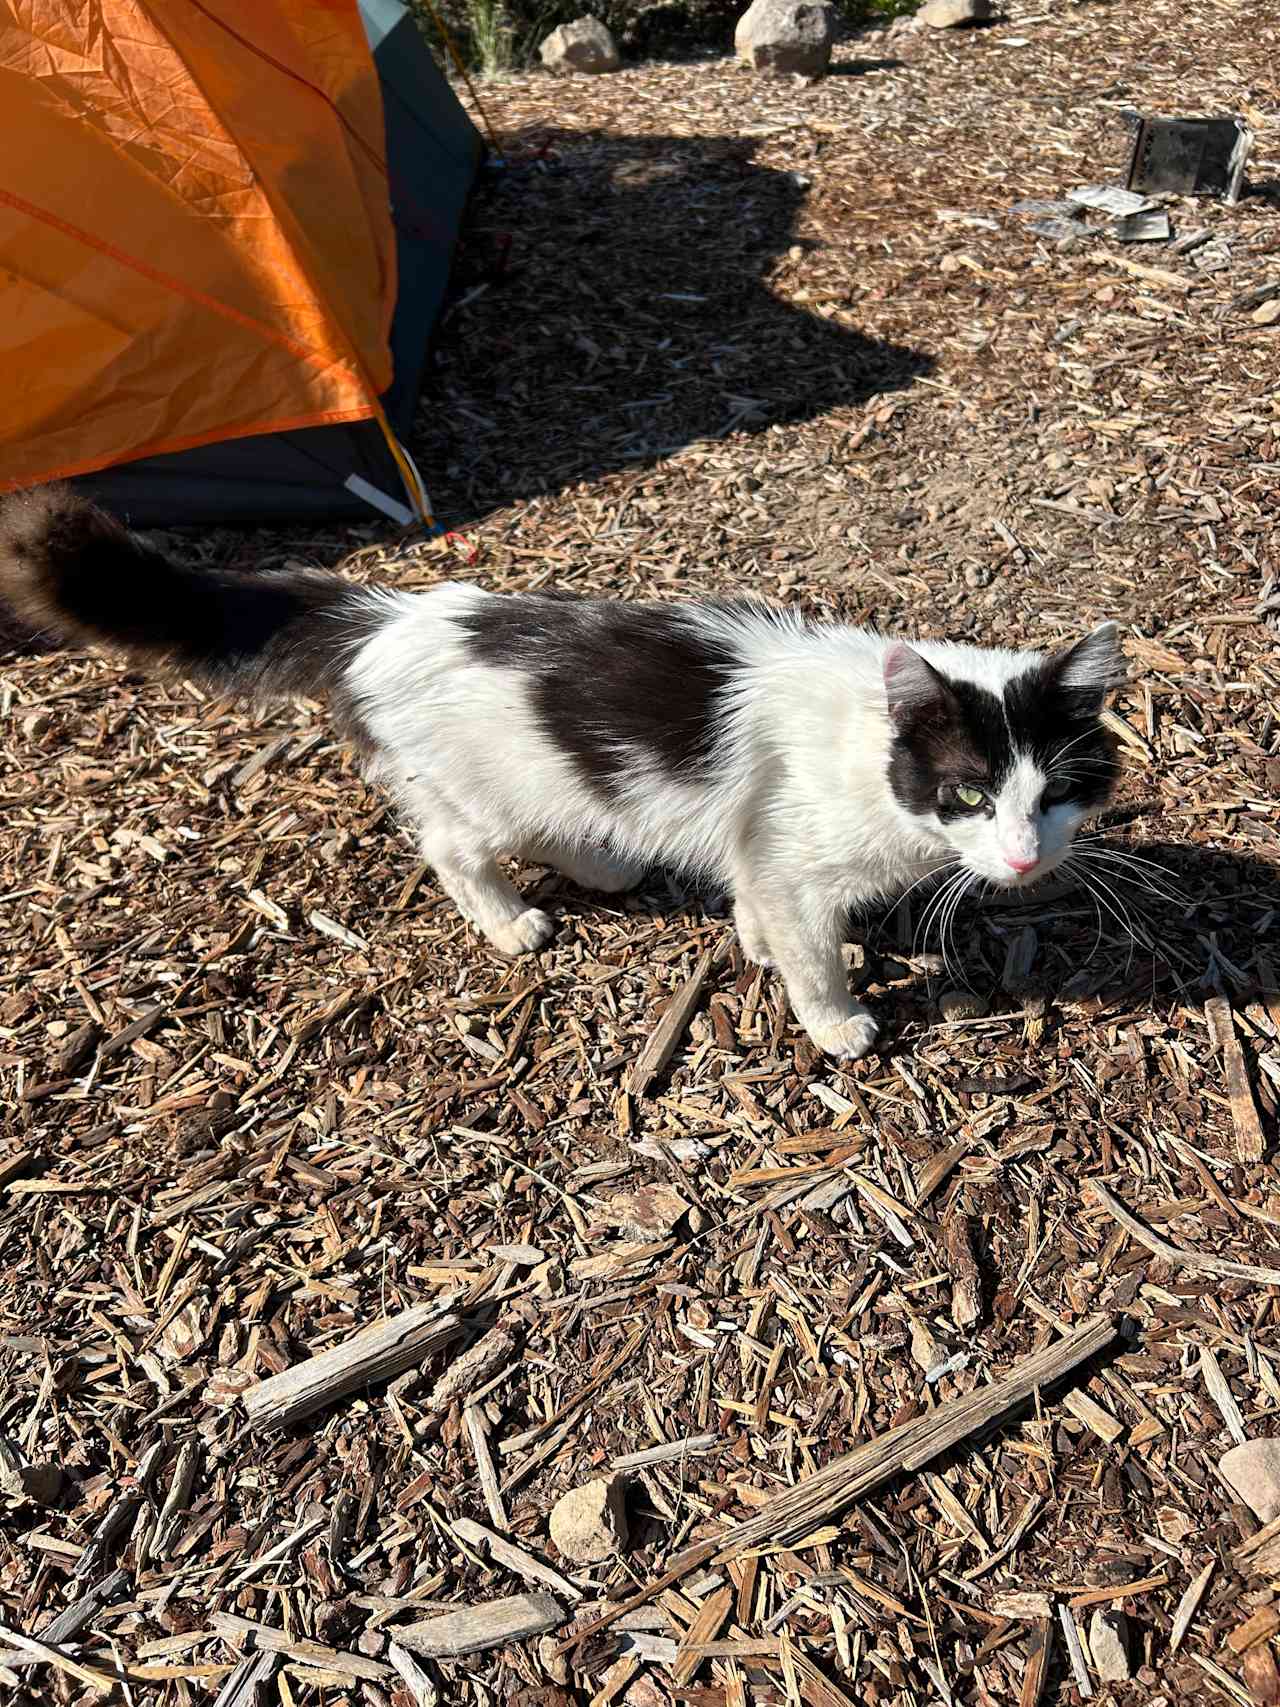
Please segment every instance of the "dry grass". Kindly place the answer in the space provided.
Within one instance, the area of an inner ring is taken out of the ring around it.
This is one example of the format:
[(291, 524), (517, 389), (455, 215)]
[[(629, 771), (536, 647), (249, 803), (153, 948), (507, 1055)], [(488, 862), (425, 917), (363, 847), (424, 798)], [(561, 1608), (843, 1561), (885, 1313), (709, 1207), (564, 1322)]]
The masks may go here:
[[(1105, 831), (1105, 898), (1074, 887), (966, 913), (955, 930), (985, 1017), (942, 1023), (938, 945), (909, 906), (871, 922), (853, 974), (888, 1025), (885, 1051), (845, 1072), (814, 1058), (769, 978), (742, 964), (720, 902), (664, 875), (617, 904), (530, 870), (523, 883), (563, 918), (555, 948), (535, 961), (499, 962), (442, 899), (311, 704), (256, 718), (94, 660), (18, 646), (0, 662), (1, 1054), (8, 1159), (0, 1161), (0, 1429), (22, 1461), (62, 1471), (56, 1492), (0, 1465), (0, 1625), (31, 1634), (106, 1578), (113, 1603), (26, 1672), (12, 1699), (159, 1702), (252, 1702), (255, 1669), (285, 1704), (424, 1702), (613, 1707), (1076, 1702), (1090, 1678), (1078, 1637), (1099, 1603), (1130, 1612), (1136, 1676), (1118, 1700), (1273, 1700), (1270, 1633), (1274, 1578), (1238, 1546), (1257, 1526), (1216, 1472), (1231, 1439), (1275, 1430), (1279, 1291), (1257, 1277), (1204, 1276), (1198, 1258), (1275, 1267), (1280, 920), (1275, 340), (1239, 301), (1280, 278), (1275, 198), (1172, 208), (1179, 232), (1204, 224), (1229, 243), (1227, 270), (1095, 239), (1067, 252), (1039, 243), (1009, 205), (1112, 173), (1124, 150), (1116, 109), (1274, 112), (1280, 34), (1261, 8), (1045, 4), (977, 33), (863, 39), (821, 86), (758, 83), (720, 60), (561, 85), (529, 75), (492, 94), (514, 158), (481, 196), (417, 449), (442, 513), (467, 521), (475, 566), (433, 543), (395, 557), (383, 534), (184, 540), (210, 557), (346, 559), (352, 575), (674, 595), (744, 587), (926, 632), (1033, 645), (1117, 616), (1134, 672), (1116, 707), (1132, 816)], [(962, 1401), (1099, 1312), (1123, 1332), (1119, 1344), (1000, 1423), (836, 1508), (812, 1532), (716, 1561), (727, 1532), (841, 1453)], [(274, 1436), (247, 1425), (243, 1391), (383, 1317), (432, 1300), (452, 1304), (469, 1338), (499, 1322), (516, 1351), (436, 1395), (466, 1339)], [(534, 1588), (454, 1526), (470, 1518), (570, 1574), (581, 1597), (554, 1638), (395, 1671), (387, 1640), (415, 1619)], [(657, 1459), (628, 1470), (633, 1539), (625, 1559), (583, 1572), (554, 1557), (546, 1515), (559, 1492), (648, 1447)], [(667, 1002), (700, 979), (665, 1063), (626, 1087)], [(1280, 174), (1280, 129), (1261, 122), (1254, 183)], [(1092, 1180), (1165, 1244), (1134, 1236)], [(252, 1623), (285, 1633), (258, 1653)]]

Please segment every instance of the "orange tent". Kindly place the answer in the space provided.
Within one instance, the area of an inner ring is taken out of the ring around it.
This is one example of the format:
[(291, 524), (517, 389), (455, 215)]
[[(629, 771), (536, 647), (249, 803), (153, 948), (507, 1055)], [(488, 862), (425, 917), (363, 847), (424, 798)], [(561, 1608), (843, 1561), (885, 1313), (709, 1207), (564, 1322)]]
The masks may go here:
[[(422, 513), (427, 502), (381, 401), (392, 383), (391, 328), (400, 295), (392, 199), (413, 206), (412, 188), (389, 177), (387, 122), (372, 42), (398, 62), (400, 107), (416, 105), (426, 134), (445, 130), (445, 154), (471, 183), (479, 144), (398, 0), (30, 0), (0, 0), (0, 331), (6, 401), (0, 415), (0, 490), (131, 464), (134, 519), (148, 475), (173, 497), (222, 467), (214, 513), (279, 513), (279, 504), (228, 501), (227, 483), (252, 486), (270, 445), (331, 466), (314, 480), (344, 509), (376, 493)], [(419, 242), (452, 248), (459, 204), (414, 227)], [(253, 439), (235, 455), (185, 459), (177, 453)], [(371, 423), (316, 450), (329, 427)], [(410, 59), (422, 85), (405, 100), (404, 71)]]

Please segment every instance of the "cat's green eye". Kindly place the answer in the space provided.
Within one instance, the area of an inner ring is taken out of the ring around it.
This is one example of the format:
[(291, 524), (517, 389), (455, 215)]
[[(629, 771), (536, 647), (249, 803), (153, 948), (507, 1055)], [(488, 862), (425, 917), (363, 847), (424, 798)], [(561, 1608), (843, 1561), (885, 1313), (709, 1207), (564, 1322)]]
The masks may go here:
[(975, 786), (963, 784), (957, 784), (954, 790), (955, 797), (959, 803), (974, 810), (986, 804), (986, 795), (981, 789)]
[(1071, 781), (1064, 777), (1048, 780), (1042, 792), (1042, 804), (1051, 804), (1059, 802), (1067, 798), (1071, 792), (1073, 786)]

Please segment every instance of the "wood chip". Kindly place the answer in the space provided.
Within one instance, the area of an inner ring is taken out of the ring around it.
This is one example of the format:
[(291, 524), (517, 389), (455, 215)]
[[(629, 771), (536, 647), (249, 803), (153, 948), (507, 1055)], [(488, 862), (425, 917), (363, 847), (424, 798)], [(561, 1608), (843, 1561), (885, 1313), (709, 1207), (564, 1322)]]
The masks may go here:
[(1158, 1236), (1128, 1211), (1124, 1206), (1099, 1180), (1089, 1180), (1088, 1189), (1109, 1214), (1136, 1239), (1154, 1253), (1179, 1267), (1223, 1277), (1266, 1285), (1280, 1285), (1280, 1271), (1219, 1257), (1214, 1253), (1193, 1252), (1174, 1245)]
[(706, 950), (701, 955), (693, 971), (670, 1000), (662, 1016), (632, 1067), (628, 1078), (627, 1089), (632, 1096), (642, 1098), (647, 1095), (650, 1087), (669, 1062), (695, 1011), (710, 973), (714, 958), (712, 950)]
[(352, 1337), (304, 1362), (269, 1377), (246, 1390), (241, 1397), (251, 1428), (259, 1430), (289, 1427), (355, 1389), (393, 1378), (417, 1365), (462, 1331), (462, 1318), (433, 1304), (417, 1306), (357, 1331)]
[(345, 1652), (312, 1640), (292, 1638), (281, 1629), (230, 1613), (220, 1612), (212, 1615), (211, 1627), (239, 1645), (247, 1644), (260, 1650), (272, 1652), (306, 1665), (316, 1667), (352, 1680), (383, 1681), (394, 1674), (388, 1665), (362, 1655)]
[(450, 1526), (462, 1540), (480, 1552), (487, 1552), (494, 1560), (528, 1581), (538, 1583), (562, 1599), (573, 1603), (582, 1598), (581, 1590), (555, 1569), (503, 1536), (470, 1519), (457, 1517)]
[(679, 1650), (671, 1672), (673, 1684), (683, 1689), (692, 1682), (702, 1662), (702, 1654), (692, 1650), (715, 1639), (728, 1615), (735, 1597), (735, 1591), (727, 1586), (707, 1596), (681, 1640)]
[(548, 1594), (525, 1593), (451, 1611), (396, 1630), (396, 1640), (405, 1647), (428, 1658), (458, 1658), (542, 1634), (557, 1627), (566, 1616), (560, 1604)]

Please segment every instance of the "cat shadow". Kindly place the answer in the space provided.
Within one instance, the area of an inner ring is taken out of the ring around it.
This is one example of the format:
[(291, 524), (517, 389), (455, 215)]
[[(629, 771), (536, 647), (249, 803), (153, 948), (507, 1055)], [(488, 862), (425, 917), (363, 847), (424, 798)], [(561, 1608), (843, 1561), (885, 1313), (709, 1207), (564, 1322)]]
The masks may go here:
[[(1280, 838), (1254, 854), (1177, 841), (1108, 834), (1082, 841), (1077, 854), (1085, 863), (1078, 878), (1069, 867), (1025, 893), (1004, 892), (961, 904), (949, 925), (945, 967), (927, 893), (921, 892), (851, 921), (847, 939), (857, 945), (851, 982), (854, 992), (869, 1002), (883, 1023), (878, 1056), (909, 1055), (919, 1043), (921, 1026), (940, 1032), (939, 997), (948, 990), (964, 990), (996, 1016), (1043, 1009), (1052, 1024), (1054, 1008), (1079, 1004), (1095, 1012), (1156, 1013), (1177, 1003), (1200, 1007), (1212, 994), (1226, 993), (1238, 1009), (1267, 995), (1280, 1002)], [(529, 888), (529, 901), (588, 924), (608, 913), (731, 921), (731, 902), (657, 870), (632, 894), (601, 898), (550, 872)], [(1276, 942), (1274, 976), (1265, 945)]]
[[(948, 969), (908, 986), (908, 1001), (934, 1003), (941, 988), (958, 985), (999, 1007), (1015, 1010), (1030, 996), (1057, 1003), (1087, 1003), (1099, 1010), (1155, 1011), (1173, 1002), (1201, 1004), (1214, 993), (1226, 993), (1237, 1006), (1257, 999), (1273, 988), (1265, 946), (1269, 932), (1280, 944), (1280, 839), (1263, 844), (1257, 854), (1159, 838), (1105, 835), (1080, 840), (1078, 873), (1069, 866), (1027, 892), (999, 892), (959, 907), (948, 933)], [(937, 934), (921, 928), (928, 916), (927, 901), (914, 907), (890, 907), (867, 937), (870, 944), (898, 954), (937, 955)]]
[[(412, 445), (440, 514), (457, 526), (500, 507), (626, 470), (639, 470), (690, 445), (802, 421), (901, 389), (933, 369), (929, 355), (858, 331), (859, 257), (875, 234), (852, 228), (845, 239), (801, 237), (796, 227), (811, 185), (808, 171), (778, 171), (755, 158), (766, 137), (610, 136), (564, 127), (527, 132), (511, 143), (507, 168), (487, 174), (474, 204)], [(795, 293), (810, 287), (831, 318), (796, 304)], [(820, 180), (820, 154), (810, 170)]]

